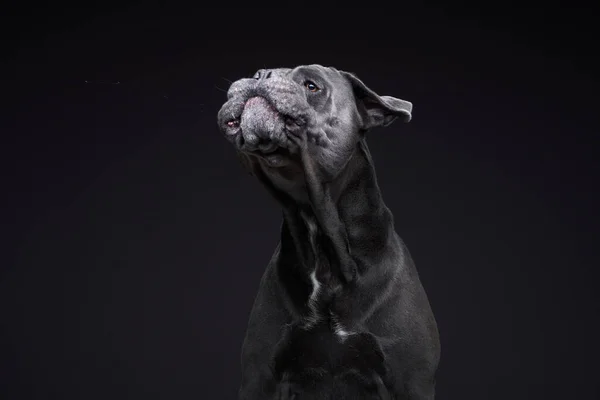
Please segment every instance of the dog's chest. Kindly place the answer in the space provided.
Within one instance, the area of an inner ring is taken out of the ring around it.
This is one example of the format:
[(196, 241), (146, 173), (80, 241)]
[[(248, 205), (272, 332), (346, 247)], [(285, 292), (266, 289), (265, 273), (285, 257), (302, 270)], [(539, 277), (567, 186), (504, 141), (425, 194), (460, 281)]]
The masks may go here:
[(307, 310), (304, 320), (304, 325), (305, 329), (309, 329), (313, 328), (317, 325), (329, 325), (332, 333), (341, 340), (352, 334), (347, 328), (342, 325), (340, 315), (336, 315), (331, 308), (332, 301), (339, 293), (342, 287), (339, 278), (336, 274), (332, 273), (331, 268), (322, 234), (314, 218), (303, 214), (303, 219), (306, 225), (308, 233), (308, 238), (313, 256), (311, 259), (313, 260), (312, 265), (309, 265), (310, 289), (310, 294), (306, 300)]

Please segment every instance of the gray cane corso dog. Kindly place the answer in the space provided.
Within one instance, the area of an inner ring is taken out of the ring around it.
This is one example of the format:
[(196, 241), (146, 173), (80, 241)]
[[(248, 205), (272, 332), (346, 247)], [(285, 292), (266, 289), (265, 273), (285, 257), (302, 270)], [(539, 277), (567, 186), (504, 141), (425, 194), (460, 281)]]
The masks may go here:
[(282, 206), (283, 214), (280, 241), (264, 273), (251, 313), (242, 351), (242, 380), (238, 398), (243, 400), (286, 399), (434, 399), (435, 375), (439, 360), (440, 348), (437, 326), (427, 298), (408, 250), (395, 231), (392, 213), (383, 202), (365, 135), (372, 128), (387, 126), (396, 119), (409, 122), (413, 104), (393, 97), (378, 95), (353, 74), (319, 65), (259, 70), (252, 78), (240, 79), (232, 84), (218, 116), (218, 124), (224, 135), (235, 147), (243, 164)]

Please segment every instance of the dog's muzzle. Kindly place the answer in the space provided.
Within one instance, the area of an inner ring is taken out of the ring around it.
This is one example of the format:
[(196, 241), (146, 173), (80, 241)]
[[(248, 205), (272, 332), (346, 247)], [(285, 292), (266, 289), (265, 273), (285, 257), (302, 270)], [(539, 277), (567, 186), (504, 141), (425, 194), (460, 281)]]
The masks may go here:
[(239, 123), (246, 150), (258, 150), (264, 153), (272, 152), (278, 145), (278, 141), (281, 141), (280, 134), (284, 133), (285, 127), (284, 119), (274, 107), (263, 97), (256, 96), (251, 98), (246, 101)]
[(304, 92), (299, 84), (290, 80), (280, 77), (258, 79), (242, 79), (233, 83), (228, 92), (228, 101), (223, 105), (218, 114), (218, 121), (219, 127), (227, 139), (234, 144), (239, 151), (265, 156), (271, 154), (272, 161), (278, 161), (274, 154), (282, 149), (294, 152), (293, 145), (288, 136), (292, 130), (298, 131), (304, 127), (311, 114)]

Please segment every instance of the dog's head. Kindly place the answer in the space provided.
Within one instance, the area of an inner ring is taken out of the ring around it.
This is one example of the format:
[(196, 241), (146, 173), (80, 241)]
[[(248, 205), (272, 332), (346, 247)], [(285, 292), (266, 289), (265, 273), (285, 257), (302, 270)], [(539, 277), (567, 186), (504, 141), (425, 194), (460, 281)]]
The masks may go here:
[(259, 167), (273, 180), (301, 181), (297, 144), (289, 137), (304, 135), (308, 138), (311, 156), (325, 180), (335, 178), (344, 167), (366, 132), (375, 127), (388, 125), (399, 118), (407, 123), (411, 117), (412, 103), (392, 97), (378, 95), (353, 74), (320, 65), (307, 65), (294, 68), (264, 69), (257, 72), (253, 78), (245, 78), (234, 82), (230, 87), (227, 94), (228, 99), (218, 113), (218, 124), (225, 136), (254, 168)]

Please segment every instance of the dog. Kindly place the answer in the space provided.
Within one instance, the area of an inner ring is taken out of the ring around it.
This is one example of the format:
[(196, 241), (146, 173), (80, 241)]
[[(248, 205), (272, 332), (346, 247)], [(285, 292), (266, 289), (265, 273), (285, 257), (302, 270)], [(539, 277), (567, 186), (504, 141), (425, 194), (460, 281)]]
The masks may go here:
[(435, 377), (440, 357), (440, 345), (437, 325), (426, 294), (407, 248), (395, 231), (392, 213), (383, 202), (365, 135), (374, 128), (389, 126), (394, 120), (411, 121), (413, 103), (389, 96), (380, 96), (352, 73), (314, 64), (289, 68), (261, 69), (251, 78), (242, 78), (232, 83), (217, 118), (220, 131), (234, 147), (243, 166), (259, 181), (282, 208), (283, 218), (280, 240), (262, 278), (249, 319), (241, 356), (242, 375), (238, 399), (380, 399), (433, 400), (435, 392)]

